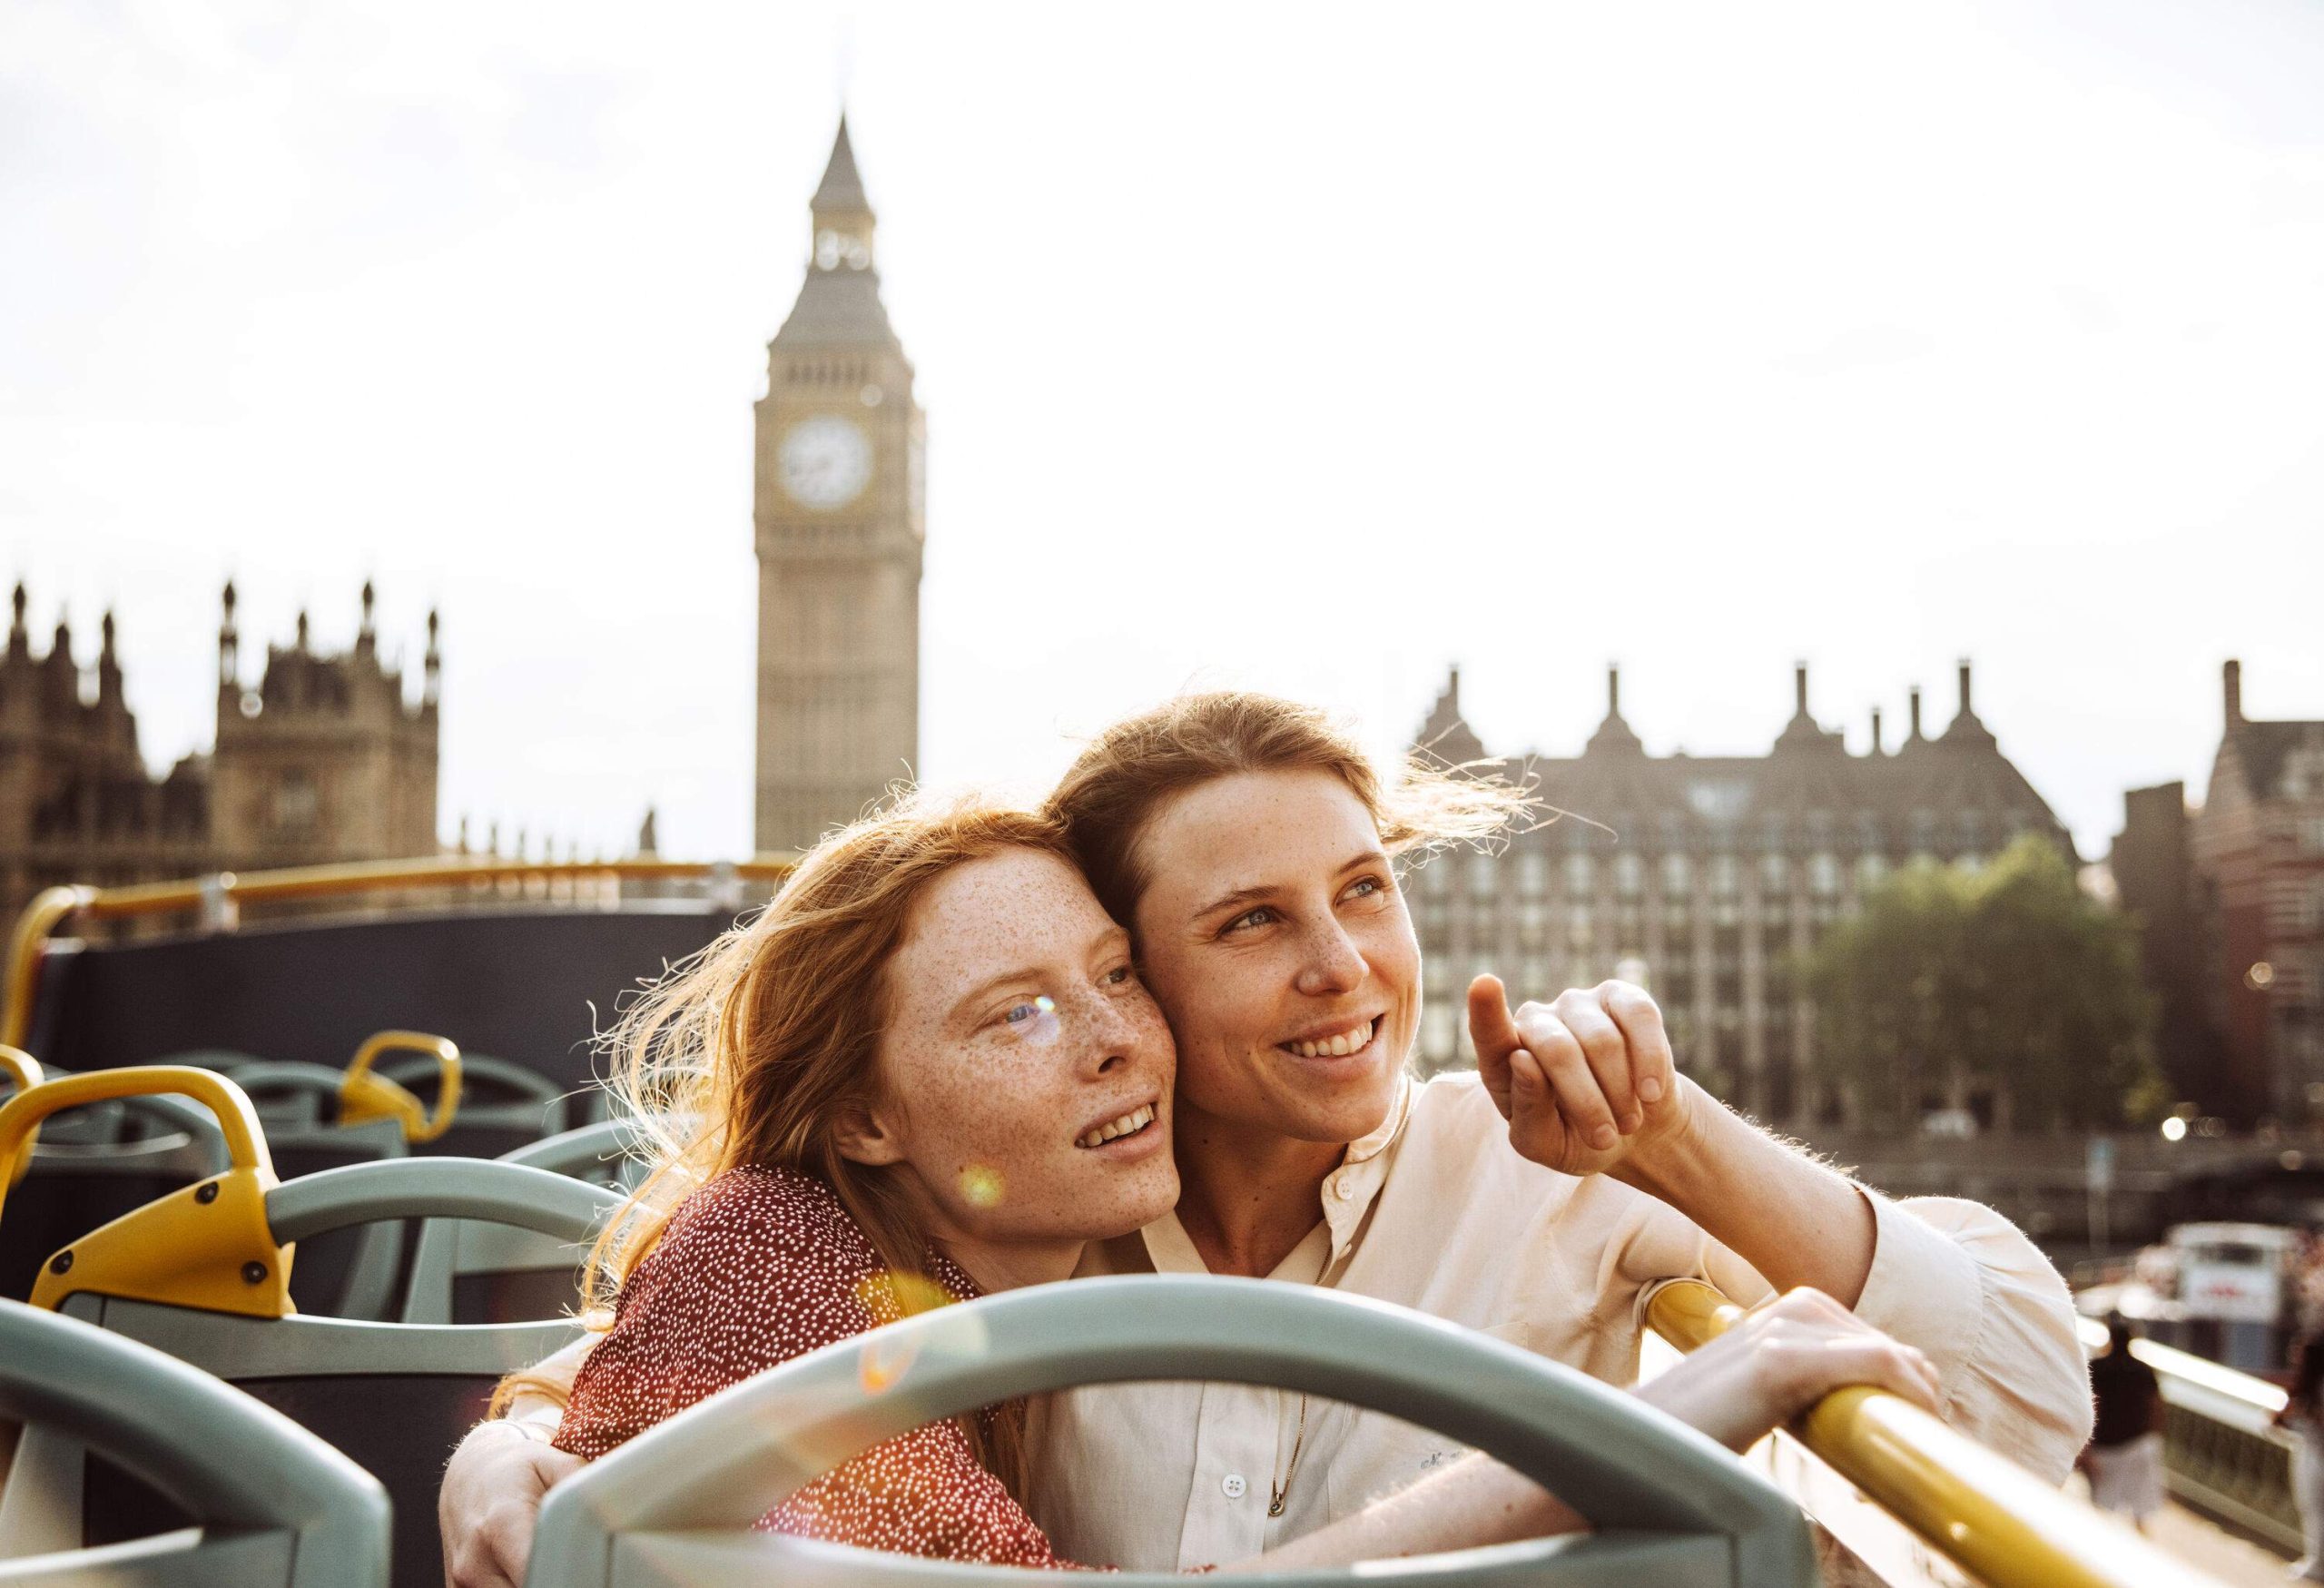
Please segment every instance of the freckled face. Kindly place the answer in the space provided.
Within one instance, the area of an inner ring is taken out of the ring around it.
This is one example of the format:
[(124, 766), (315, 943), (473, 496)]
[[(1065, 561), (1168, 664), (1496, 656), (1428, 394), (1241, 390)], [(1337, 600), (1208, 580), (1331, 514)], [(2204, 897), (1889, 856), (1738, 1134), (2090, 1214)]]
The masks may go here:
[(1179, 1188), (1168, 1136), (1174, 1049), (1167, 1024), (1133, 969), (1128, 934), (1108, 918), (1077, 870), (1048, 853), (1015, 849), (957, 866), (922, 896), (908, 937), (887, 968), (891, 1017), (879, 1053), (887, 1100), (877, 1111), (901, 1142), (902, 1164), (945, 1222), (986, 1240), (1107, 1238), (1142, 1227), (1176, 1204)]
[(1419, 1020), (1419, 948), (1373, 818), (1344, 783), (1324, 772), (1265, 772), (1219, 777), (1169, 802), (1139, 836), (1139, 855), (1152, 880), (1136, 911), (1142, 966), (1177, 1039), (1180, 1109), (1313, 1142), (1351, 1142), (1380, 1126), (1391, 1105)]

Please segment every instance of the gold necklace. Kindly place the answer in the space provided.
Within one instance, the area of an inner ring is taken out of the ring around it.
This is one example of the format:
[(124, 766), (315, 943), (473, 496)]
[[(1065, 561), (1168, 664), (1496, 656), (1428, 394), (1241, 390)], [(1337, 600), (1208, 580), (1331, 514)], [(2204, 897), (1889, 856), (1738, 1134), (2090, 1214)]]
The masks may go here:
[(1278, 1518), (1283, 1514), (1288, 1492), (1295, 1473), (1304, 1445), (1304, 1436), (1309, 1396), (1303, 1392), (1294, 1446), (1287, 1465), (1279, 1482), (1271, 1483), (1271, 1500), (1267, 1514), (1270, 1518)]

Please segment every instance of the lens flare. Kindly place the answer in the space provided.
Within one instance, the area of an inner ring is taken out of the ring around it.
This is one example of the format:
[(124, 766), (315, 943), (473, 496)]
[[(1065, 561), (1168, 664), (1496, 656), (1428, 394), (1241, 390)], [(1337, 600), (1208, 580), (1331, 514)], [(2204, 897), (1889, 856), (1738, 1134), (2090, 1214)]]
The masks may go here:
[(984, 1165), (971, 1164), (962, 1170), (960, 1179), (960, 1189), (962, 1198), (972, 1206), (980, 1208), (989, 1208), (998, 1206), (1002, 1199), (1005, 1189), (1002, 1177), (997, 1169)]
[(948, 1306), (956, 1299), (940, 1283), (925, 1276), (911, 1272), (881, 1271), (858, 1284), (854, 1294), (879, 1326)]
[(859, 1383), (866, 1394), (882, 1394), (901, 1381), (916, 1359), (920, 1349), (916, 1336), (901, 1341), (885, 1338), (876, 1332), (864, 1337), (859, 1355)]
[(1044, 1044), (1054, 1041), (1060, 1029), (1056, 1002), (1045, 994), (1021, 1002), (1009, 1010), (1007, 1023), (1009, 1031), (1022, 1041)]
[[(974, 1357), (989, 1349), (989, 1335), (974, 1309), (952, 1305), (960, 1298), (936, 1279), (916, 1273), (883, 1270), (859, 1282), (854, 1293), (878, 1327), (862, 1337), (858, 1352), (858, 1379), (865, 1394), (881, 1394), (895, 1387), (907, 1376), (924, 1351), (933, 1351), (937, 1358)], [(936, 1317), (902, 1330), (885, 1327), (932, 1312)]]

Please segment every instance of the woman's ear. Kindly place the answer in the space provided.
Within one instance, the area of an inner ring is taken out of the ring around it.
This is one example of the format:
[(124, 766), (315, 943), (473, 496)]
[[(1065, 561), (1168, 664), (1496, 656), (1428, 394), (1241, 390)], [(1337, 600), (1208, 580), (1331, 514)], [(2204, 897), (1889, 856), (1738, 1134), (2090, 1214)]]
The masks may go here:
[(900, 1161), (906, 1156), (901, 1134), (882, 1110), (859, 1100), (842, 1104), (834, 1125), (835, 1142), (842, 1156), (849, 1160), (869, 1166), (887, 1166)]

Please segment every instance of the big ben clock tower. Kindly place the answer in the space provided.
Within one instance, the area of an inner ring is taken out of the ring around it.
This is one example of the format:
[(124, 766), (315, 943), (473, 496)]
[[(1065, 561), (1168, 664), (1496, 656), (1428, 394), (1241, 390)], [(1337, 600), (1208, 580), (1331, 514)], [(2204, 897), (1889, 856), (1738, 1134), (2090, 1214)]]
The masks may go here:
[(755, 405), (754, 528), (760, 587), (755, 840), (761, 853), (801, 848), (856, 816), (917, 767), (918, 600), (923, 534), (923, 416), (913, 399), (913, 371), (881, 304), (873, 253), (874, 223), (842, 119), (827, 168), (811, 203), (813, 231), (806, 277), (793, 310), (770, 345), (767, 395)]

